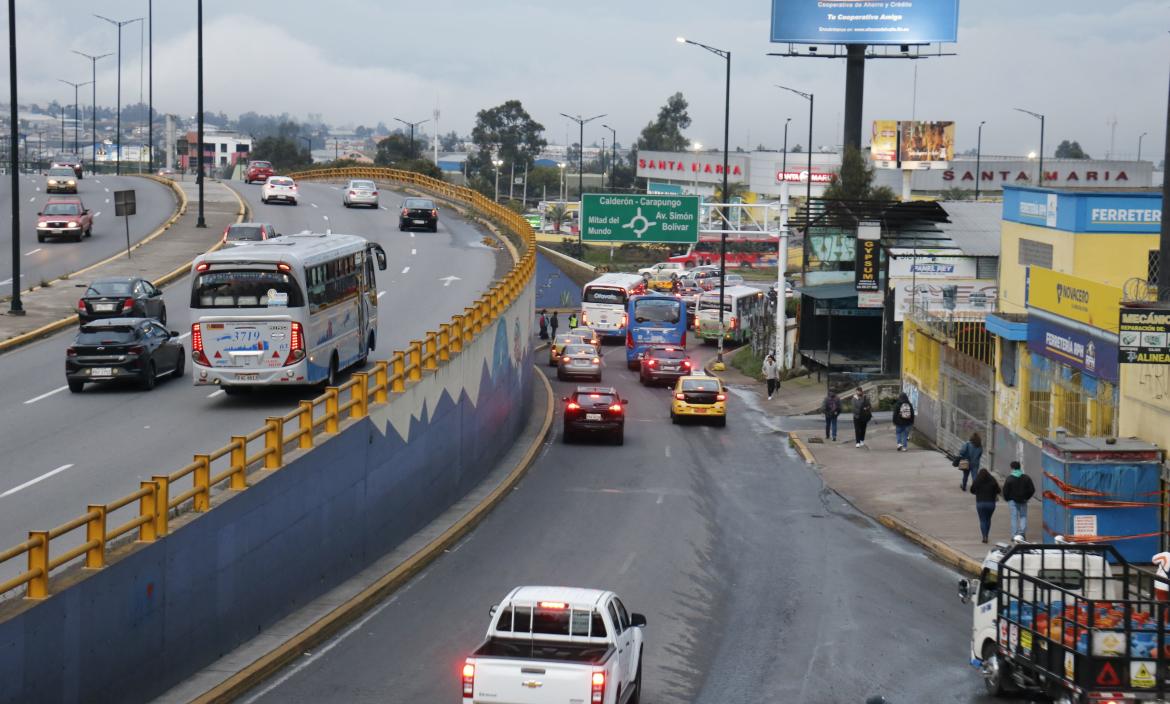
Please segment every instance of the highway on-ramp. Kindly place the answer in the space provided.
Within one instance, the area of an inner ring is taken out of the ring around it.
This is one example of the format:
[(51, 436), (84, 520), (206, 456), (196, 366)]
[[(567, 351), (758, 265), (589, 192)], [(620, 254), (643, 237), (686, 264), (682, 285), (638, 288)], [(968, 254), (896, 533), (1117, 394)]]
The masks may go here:
[[(83, 513), (87, 504), (108, 502), (138, 489), (138, 481), (183, 467), (195, 453), (210, 452), (228, 443), (231, 434), (244, 434), (262, 425), (266, 417), (289, 412), (299, 399), (316, 397), (321, 391), (306, 388), (230, 397), (210, 387), (193, 387), (189, 364), (184, 379), (164, 380), (150, 393), (133, 387), (87, 386), (83, 394), (71, 394), (65, 387), (64, 358), (74, 333), (68, 331), (0, 356), (0, 449), (0, 545), (6, 547), (24, 540), (29, 529), (47, 529)], [(253, 208), (254, 219), (273, 223), (279, 232), (323, 231), (327, 223), (334, 232), (363, 235), (385, 247), (389, 268), (377, 275), (380, 292), (378, 347), (371, 359), (378, 359), (435, 329), (482, 294), (498, 272), (511, 266), (510, 259), (484, 244), (482, 231), (448, 211), (441, 210), (439, 232), (402, 233), (397, 230), (397, 209), (403, 196), (385, 190), (380, 195), (387, 210), (343, 209), (340, 192), (334, 184), (301, 184), (302, 202), (297, 206), (259, 204), (259, 186), (237, 185)], [(170, 328), (185, 334), (189, 352), (189, 280), (185, 278), (165, 289)], [(17, 565), (9, 565), (0, 578), (12, 576)]]
[[(37, 214), (50, 197), (69, 197), (69, 194), (45, 194), (45, 176), (37, 174), (21, 175), (20, 190), (20, 211), (21, 289), (27, 289), (82, 269), (126, 249), (126, 222), (114, 216), (113, 192), (132, 188), (136, 194), (136, 214), (129, 218), (130, 242), (136, 243), (155, 230), (173, 214), (177, 205), (176, 196), (168, 186), (148, 178), (88, 174), (78, 182), (78, 195), (95, 216), (92, 237), (76, 242), (58, 238), (39, 243), (36, 236)], [(12, 236), (11, 230), (12, 194), (10, 177), (2, 177), (0, 181), (0, 295), (9, 295), (13, 269), (11, 258)]]
[[(491, 607), (514, 586), (549, 584), (615, 589), (630, 610), (647, 614), (643, 704), (777, 702), (808, 704), (862, 704), (868, 696), (883, 694), (893, 704), (983, 702), (981, 681), (967, 664), (971, 607), (958, 604), (956, 576), (853, 509), (792, 453), (775, 417), (758, 407), (753, 393), (733, 393), (728, 427), (673, 426), (669, 420), (669, 390), (643, 388), (624, 366), (624, 347), (608, 348), (604, 378), (630, 400), (624, 446), (563, 444), (558, 431), (525, 478), (477, 529), (404, 587), (334, 638), (304, 655), (239, 701), (289, 704), (329, 701), (356, 703), (458, 701), (462, 660), (482, 640)], [(560, 400), (573, 385), (554, 381), (560, 426)]]

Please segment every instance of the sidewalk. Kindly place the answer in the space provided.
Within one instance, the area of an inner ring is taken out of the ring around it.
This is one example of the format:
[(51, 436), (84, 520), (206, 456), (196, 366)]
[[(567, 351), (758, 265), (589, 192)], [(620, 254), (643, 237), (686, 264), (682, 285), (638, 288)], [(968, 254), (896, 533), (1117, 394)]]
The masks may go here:
[(125, 252), (21, 295), (25, 316), (0, 315), (0, 353), (76, 324), (75, 306), (79, 296), (78, 286), (100, 277), (111, 276), (141, 276), (161, 287), (185, 274), (192, 259), (217, 244), (226, 226), (241, 219), (246, 211), (245, 204), (222, 183), (208, 179), (205, 186), (205, 229), (196, 227), (198, 203), (198, 187), (193, 181), (175, 182), (186, 198), (181, 200), (178, 214), (133, 247), (128, 258)]
[[(825, 442), (823, 415), (806, 415), (818, 409), (825, 394), (824, 385), (813, 376), (787, 380), (771, 401), (765, 399), (763, 384), (732, 369), (717, 374), (727, 383), (759, 393), (761, 406), (774, 409), (776, 415), (787, 416), (785, 428), (791, 431), (798, 445), (808, 450), (826, 484), (868, 515), (923, 546), (939, 558), (965, 572), (976, 570), (989, 549), (980, 540), (974, 496), (959, 489), (961, 474), (942, 452), (914, 445), (913, 438), (908, 452), (897, 452), (893, 425), (888, 412), (878, 412), (867, 428), (866, 447), (855, 448), (851, 414), (843, 413), (839, 419), (838, 442)], [(1010, 540), (1010, 511), (1006, 502), (1000, 501), (993, 517), (989, 543)], [(1041, 502), (1035, 499), (1029, 505), (1028, 538), (1039, 539), (1042, 529)], [(995, 476), (1002, 485), (1004, 476)]]

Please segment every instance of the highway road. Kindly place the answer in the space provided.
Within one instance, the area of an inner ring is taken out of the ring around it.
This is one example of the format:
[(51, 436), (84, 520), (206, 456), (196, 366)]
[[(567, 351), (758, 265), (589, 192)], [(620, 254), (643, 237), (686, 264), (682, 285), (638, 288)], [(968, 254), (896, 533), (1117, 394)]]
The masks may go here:
[[(37, 214), (50, 196), (44, 192), (45, 176), (31, 174), (22, 176), (20, 186), (20, 218), (22, 223), (20, 237), (22, 290), (76, 271), (126, 249), (125, 223), (114, 215), (113, 192), (128, 189), (136, 190), (137, 213), (129, 219), (131, 243), (136, 243), (155, 230), (174, 213), (177, 201), (170, 188), (150, 179), (121, 176), (89, 175), (79, 181), (78, 195), (95, 216), (93, 236), (78, 243), (56, 238), (38, 244), (35, 229)], [(2, 177), (0, 181), (0, 295), (8, 295), (13, 273), (11, 257), (12, 238), (11, 234), (12, 194), (10, 177)]]
[[(966, 663), (971, 613), (956, 598), (957, 576), (850, 507), (792, 454), (775, 418), (762, 413), (749, 393), (734, 393), (727, 429), (670, 424), (668, 390), (642, 388), (624, 367), (624, 348), (606, 348), (605, 383), (616, 385), (630, 400), (624, 447), (562, 444), (559, 401), (554, 436), (524, 480), (472, 534), (360, 620), (241, 699), (245, 703), (458, 701), (461, 660), (480, 643), (488, 622), (488, 609), (516, 584), (553, 584), (616, 589), (631, 610), (647, 614), (644, 704), (726, 704), (759, 701), (811, 704), (858, 704), (878, 693), (894, 704), (985, 702), (981, 681)], [(553, 381), (558, 400), (572, 385)]]
[[(4, 462), (0, 464), (0, 545), (6, 547), (27, 538), (26, 530), (48, 528), (83, 513), (87, 503), (107, 502), (137, 489), (139, 480), (184, 466), (196, 452), (209, 452), (228, 443), (230, 434), (241, 434), (259, 427), (267, 416), (286, 413), (301, 399), (314, 397), (319, 391), (304, 389), (227, 398), (222, 391), (192, 385), (189, 364), (186, 378), (162, 381), (151, 393), (131, 387), (88, 386), (83, 394), (70, 394), (64, 384), (64, 354), (74, 335), (66, 332), (0, 356), (0, 447), (4, 448)], [(385, 247), (390, 267), (377, 275), (380, 291), (378, 358), (425, 335), (480, 295), (498, 273), (511, 266), (510, 259), (484, 244), (481, 230), (441, 209), (439, 232), (402, 233), (397, 230), (398, 194), (382, 191), (382, 202), (389, 210), (344, 209), (339, 189), (328, 184), (301, 184), (302, 203), (297, 206), (259, 204), (259, 186), (237, 185), (254, 210), (254, 219), (272, 222), (282, 234), (310, 229), (363, 235)], [(189, 348), (189, 281), (185, 278), (165, 289), (170, 327), (184, 333)], [(12, 571), (0, 571), (0, 578), (11, 576)]]

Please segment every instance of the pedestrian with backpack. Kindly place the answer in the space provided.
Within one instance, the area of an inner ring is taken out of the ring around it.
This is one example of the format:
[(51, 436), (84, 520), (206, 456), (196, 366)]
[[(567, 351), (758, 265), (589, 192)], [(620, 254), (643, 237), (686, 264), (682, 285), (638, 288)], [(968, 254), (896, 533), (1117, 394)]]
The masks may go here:
[(831, 391), (828, 391), (821, 405), (821, 411), (824, 416), (825, 422), (825, 439), (837, 442), (837, 433), (838, 419), (841, 409), (840, 401), (837, 395)]
[(952, 465), (963, 473), (960, 486), (962, 491), (966, 491), (969, 477), (977, 475), (980, 469), (981, 457), (983, 452), (981, 435), (977, 432), (973, 432), (969, 439), (961, 448), (959, 453), (952, 462)]
[(1003, 499), (1009, 504), (1012, 536), (1017, 536), (1025, 537), (1027, 529), (1027, 503), (1035, 495), (1035, 487), (1031, 478), (1023, 472), (1020, 461), (1011, 461), (1011, 474), (1005, 481), (1002, 488)]
[(897, 451), (907, 451), (910, 433), (915, 419), (915, 411), (906, 393), (901, 393), (895, 405), (892, 419), (895, 428), (897, 447)]
[(857, 387), (852, 398), (853, 425), (854, 424), (856, 447), (860, 448), (865, 446), (865, 438), (867, 426), (872, 418), (872, 406), (870, 401), (861, 387)]

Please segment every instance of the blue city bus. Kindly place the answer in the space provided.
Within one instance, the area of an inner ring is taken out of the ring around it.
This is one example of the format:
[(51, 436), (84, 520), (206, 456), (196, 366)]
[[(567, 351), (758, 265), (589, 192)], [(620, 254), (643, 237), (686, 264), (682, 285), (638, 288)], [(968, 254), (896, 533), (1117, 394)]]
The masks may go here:
[(632, 296), (627, 303), (627, 312), (628, 320), (626, 342), (627, 365), (631, 369), (639, 368), (641, 355), (649, 346), (666, 345), (685, 347), (687, 330), (687, 310), (681, 298), (672, 294), (653, 292), (647, 294)]

